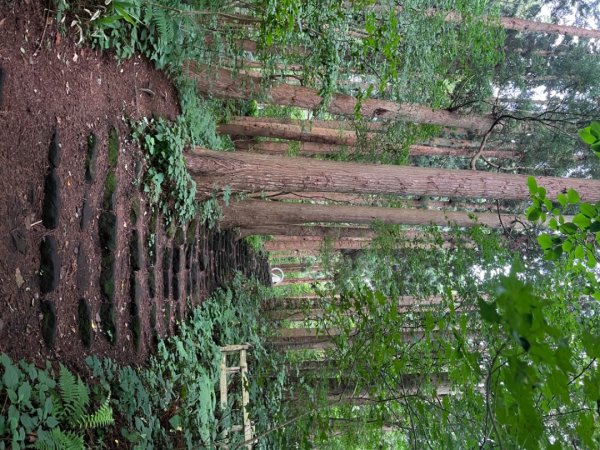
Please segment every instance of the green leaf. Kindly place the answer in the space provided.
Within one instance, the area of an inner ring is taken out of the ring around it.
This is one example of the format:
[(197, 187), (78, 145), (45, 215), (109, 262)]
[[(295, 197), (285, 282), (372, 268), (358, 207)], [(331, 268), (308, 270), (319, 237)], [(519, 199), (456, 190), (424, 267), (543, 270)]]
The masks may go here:
[(585, 255), (583, 246), (582, 245), (578, 245), (575, 249), (574, 254), (575, 258), (582, 260), (584, 260), (584, 255)]
[(560, 226), (560, 231), (566, 234), (571, 235), (576, 233), (579, 231), (578, 227), (574, 224), (570, 222), (568, 222)]
[(592, 121), (589, 127), (590, 131), (591, 134), (597, 138), (595, 139), (600, 139), (600, 122), (598, 121)]
[(581, 203), (579, 206), (579, 212), (590, 218), (594, 218), (597, 216), (598, 212), (595, 206), (592, 205), (588, 203)]
[(583, 142), (589, 145), (595, 143), (597, 139), (592, 135), (590, 126), (589, 128), (580, 129), (578, 133)]
[(169, 423), (171, 426), (173, 430), (179, 430), (181, 426), (181, 420), (179, 416), (180, 415), (174, 415), (169, 421)]
[(501, 323), (502, 317), (498, 314), (496, 306), (496, 302), (489, 303), (482, 299), (478, 299), (478, 304), (481, 317), (486, 321), (492, 323)]
[(588, 230), (592, 233), (596, 233), (600, 232), (600, 221), (594, 221), (590, 226)]
[(538, 195), (540, 200), (544, 200), (546, 197), (546, 189), (543, 187), (538, 187)]
[(585, 349), (586, 353), (589, 358), (600, 358), (600, 335), (592, 334), (588, 332), (584, 332), (582, 338), (582, 342)]
[(18, 398), (20, 402), (25, 403), (29, 402), (30, 397), (31, 393), (31, 387), (29, 383), (25, 382), (19, 386), (18, 393)]
[(569, 188), (567, 192), (567, 198), (569, 203), (574, 204), (578, 203), (580, 201), (580, 197), (578, 193), (574, 189), (570, 188)]
[(557, 196), (557, 200), (559, 203), (563, 208), (566, 207), (567, 203), (567, 196), (564, 194), (558, 194)]
[(529, 191), (532, 196), (537, 194), (538, 190), (537, 182), (533, 176), (529, 176), (527, 180)]
[(576, 215), (573, 218), (572, 222), (580, 228), (580, 229), (585, 230), (591, 225), (591, 220), (586, 216), (580, 213)]
[(541, 214), (541, 213), (540, 209), (533, 206), (529, 207), (526, 213), (526, 216), (528, 220), (533, 222), (538, 220), (540, 218)]
[(552, 248), (553, 244), (553, 239), (547, 234), (543, 234), (539, 236), (538, 236), (537, 240), (541, 248), (545, 250), (548, 249)]
[(19, 379), (18, 372), (15, 366), (11, 363), (12, 364), (5, 365), (5, 372), (3, 376), (3, 382), (6, 388), (11, 389), (16, 389)]

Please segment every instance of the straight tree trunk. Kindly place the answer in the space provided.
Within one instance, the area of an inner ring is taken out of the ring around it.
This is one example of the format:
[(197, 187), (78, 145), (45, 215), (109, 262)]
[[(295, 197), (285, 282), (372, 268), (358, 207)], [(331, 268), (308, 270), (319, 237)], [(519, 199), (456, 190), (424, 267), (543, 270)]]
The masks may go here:
[(368, 204), (379, 199), (371, 199), (358, 195), (338, 193), (316, 192), (298, 192), (300, 193), (290, 192), (291, 193), (273, 191), (257, 194), (250, 194), (248, 197), (258, 199), (267, 199), (271, 201), (278, 201), (289, 200), (302, 201), (325, 202), (334, 202), (352, 204)]
[(289, 263), (285, 264), (281, 264), (277, 266), (285, 272), (316, 272), (321, 270), (323, 268), (319, 265), (315, 265), (304, 263)]
[[(270, 156), (236, 152), (218, 152), (197, 148), (187, 158), (187, 166), (197, 184), (198, 196), (203, 199), (210, 196), (214, 188), (221, 189), (228, 187), (233, 192), (255, 192), (281, 190), (290, 192), (319, 191), (366, 194), (421, 195), (469, 198), (487, 198), (507, 200), (528, 200), (530, 196), (525, 175), (484, 173), (476, 171), (365, 164)], [(576, 189), (583, 201), (592, 202), (600, 200), (600, 180), (548, 177), (536, 177), (538, 185), (546, 187), (548, 197), (553, 199), (568, 188)]]
[(280, 124), (294, 125), (299, 126), (303, 129), (309, 130), (315, 128), (322, 128), (336, 130), (356, 131), (359, 128), (363, 128), (367, 131), (385, 131), (388, 124), (384, 122), (368, 122), (358, 124), (352, 120), (325, 120), (311, 119), (305, 120), (271, 117), (235, 116), (228, 122), (231, 124), (250, 124), (258, 122)]
[[(223, 134), (228, 134), (232, 136), (236, 149), (241, 150), (255, 151), (261, 153), (285, 155), (294, 150), (290, 142), (270, 141), (253, 142), (236, 140), (236, 136), (268, 137), (301, 142), (298, 146), (298, 155), (304, 156), (336, 154), (344, 150), (352, 153), (357, 152), (358, 135), (353, 131), (336, 130), (320, 128), (305, 129), (300, 126), (283, 124), (260, 122), (255, 123), (231, 124), (220, 125), (218, 131)], [(409, 150), (409, 156), (443, 156), (467, 158), (471, 158), (477, 149), (467, 150), (448, 147), (436, 147), (424, 145), (410, 145)], [(494, 158), (511, 159), (519, 156), (518, 152), (503, 150), (485, 150), (480, 154), (486, 158)], [(374, 133), (368, 133), (365, 138), (370, 139), (374, 138)]]
[(376, 232), (372, 229), (368, 227), (315, 226), (285, 225), (264, 225), (253, 227), (244, 227), (240, 228), (240, 236), (244, 237), (252, 235), (275, 235), (279, 237), (284, 236), (296, 237), (298, 240), (307, 237), (313, 237), (321, 241), (325, 238), (339, 239), (342, 238), (372, 238), (377, 236)]
[[(206, 66), (188, 60), (186, 70), (197, 83), (198, 90), (223, 98), (240, 99), (256, 98), (264, 94), (268, 102), (273, 104), (303, 108), (313, 110), (319, 107), (322, 103), (322, 99), (316, 90), (307, 87), (287, 84), (275, 84), (263, 91), (260, 80), (248, 77), (241, 77), (234, 75), (232, 71), (222, 68), (216, 69), (216, 73)], [(395, 119), (410, 122), (464, 128), (483, 134), (489, 130), (493, 124), (493, 118), (489, 116), (473, 116), (461, 115), (445, 110), (437, 110), (420, 105), (407, 103), (402, 104), (384, 100), (366, 99), (360, 103), (360, 113), (366, 118)], [(334, 94), (327, 106), (327, 111), (331, 114), (354, 117), (358, 100), (352, 96), (341, 94)]]
[(510, 17), (500, 17), (500, 23), (503, 28), (523, 32), (534, 32), (550, 34), (558, 34), (568, 36), (576, 36), (585, 38), (600, 39), (600, 30), (587, 29), (570, 26), (539, 22)]
[(232, 203), (223, 209), (223, 220), (220, 225), (225, 228), (240, 227), (252, 227), (266, 225), (294, 225), (317, 222), (336, 223), (370, 224), (377, 221), (387, 224), (415, 226), (435, 225), (446, 226), (450, 223), (454, 223), (459, 226), (468, 227), (476, 224), (472, 217), (477, 217), (477, 223), (491, 227), (511, 226), (516, 219), (522, 219), (512, 215), (501, 215), (490, 213), (478, 213), (455, 211), (446, 211), (400, 208), (367, 207), (305, 204), (251, 200)]
[[(296, 250), (300, 251), (305, 250), (317, 250), (321, 248), (325, 245), (325, 241), (323, 239), (317, 240), (310, 240), (296, 239), (298, 240), (286, 241), (268, 241), (264, 243), (264, 250), (269, 251)], [(336, 250), (347, 249), (359, 249), (368, 248), (371, 244), (371, 239), (367, 238), (342, 238), (340, 239), (336, 239), (328, 244), (328, 248)]]
[(284, 279), (280, 284), (279, 282), (278, 286), (292, 285), (299, 284), (314, 283), (329, 282), (333, 280), (330, 278), (321, 278), (305, 277), (301, 277), (303, 278), (298, 278)]

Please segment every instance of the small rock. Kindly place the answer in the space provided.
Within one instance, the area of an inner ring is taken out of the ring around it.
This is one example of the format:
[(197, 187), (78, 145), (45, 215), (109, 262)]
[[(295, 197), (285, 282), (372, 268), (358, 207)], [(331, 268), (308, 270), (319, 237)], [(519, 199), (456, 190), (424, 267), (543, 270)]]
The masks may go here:
[(176, 246), (180, 246), (184, 244), (185, 242), (185, 235), (182, 228), (178, 227), (175, 233), (174, 244)]
[(163, 278), (163, 295), (166, 300), (169, 296), (170, 292), (170, 286), (169, 282), (170, 270), (172, 259), (171, 247), (168, 247), (164, 249), (162, 264)]
[(140, 278), (137, 273), (132, 273), (130, 277), (130, 297), (132, 305), (131, 306), (131, 315), (139, 314), (139, 304), (142, 294), (142, 288)]
[(117, 341), (117, 333), (116, 314), (115, 307), (113, 303), (103, 302), (100, 308), (100, 313), (102, 328), (107, 339), (112, 345), (115, 345)]
[(114, 253), (110, 253), (103, 256), (101, 261), (100, 276), (100, 287), (102, 298), (106, 301), (111, 302), (114, 300), (115, 290), (115, 258)]
[(117, 216), (111, 212), (102, 212), (99, 219), (98, 224), (99, 229), (100, 245), (103, 252), (113, 252), (116, 250), (117, 242)]
[(28, 247), (26, 238), (25, 233), (22, 229), (19, 228), (14, 230), (10, 233), (12, 240), (14, 246), (18, 252), (24, 255), (27, 253)]
[(54, 229), (58, 226), (61, 202), (60, 195), (60, 180), (54, 168), (52, 169), (46, 176), (44, 186), (44, 198), (42, 212), (42, 222), (45, 227), (49, 229)]
[(156, 284), (154, 268), (152, 267), (148, 269), (148, 291), (150, 298), (154, 298), (156, 294)]
[(92, 210), (89, 198), (89, 192), (86, 190), (84, 194), (84, 198), (81, 212), (80, 227), (81, 230), (84, 231), (92, 216)]
[(45, 343), (47, 347), (52, 348), (54, 347), (54, 345), (56, 334), (56, 310), (54, 302), (48, 300), (41, 302), (41, 311), (42, 315), (41, 326), (42, 336)]
[(190, 245), (196, 242), (196, 232), (198, 224), (198, 223), (197, 219), (192, 219), (188, 225), (186, 233), (186, 244)]
[(80, 298), (78, 306), (78, 327), (81, 340), (85, 347), (89, 348), (91, 344), (92, 338), (92, 331), (91, 312), (89, 304), (85, 298)]
[(130, 239), (130, 243), (129, 247), (130, 253), (130, 263), (132, 271), (139, 271), (142, 267), (142, 250), (141, 239), (139, 234), (137, 230), (133, 230)]
[(90, 133), (87, 140), (86, 168), (85, 179), (90, 183), (94, 182), (96, 177), (97, 146), (97, 139), (94, 133)]
[(82, 295), (86, 292), (89, 282), (89, 266), (85, 250), (81, 242), (78, 246), (77, 261), (76, 284), (79, 293)]
[(173, 269), (173, 273), (176, 274), (180, 272), (181, 266), (181, 249), (178, 247), (174, 247), (172, 252), (173, 254), (173, 261), (172, 265)]
[(61, 152), (60, 145), (58, 141), (58, 135), (57, 130), (55, 127), (53, 133), (51, 140), (49, 148), (48, 156), (50, 165), (54, 168), (58, 168), (60, 164), (61, 158)]
[(15, 278), (17, 286), (20, 289), (24, 283), (25, 281), (23, 277), (22, 276), (20, 269), (17, 267), (15, 271)]
[(54, 236), (48, 235), (42, 242), (40, 246), (41, 259), (40, 264), (40, 290), (42, 294), (45, 294), (53, 291), (58, 287), (60, 276), (60, 258), (59, 258), (57, 245)]
[(0, 66), (0, 109), (2, 109), (3, 101), (4, 95), (3, 97), (4, 87), (4, 82), (6, 77), (4, 69), (3, 70)]

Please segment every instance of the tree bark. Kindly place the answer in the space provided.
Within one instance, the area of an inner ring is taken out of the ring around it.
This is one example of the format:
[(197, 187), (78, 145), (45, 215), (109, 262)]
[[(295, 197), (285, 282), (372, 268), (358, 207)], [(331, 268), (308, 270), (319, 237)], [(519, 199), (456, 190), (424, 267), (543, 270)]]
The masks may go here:
[(577, 36), (587, 38), (600, 39), (600, 30), (594, 30), (562, 25), (547, 23), (532, 21), (510, 17), (500, 17), (500, 23), (503, 28), (523, 32), (535, 32), (551, 34), (559, 34), (569, 36)]
[[(323, 100), (315, 89), (301, 86), (285, 84), (276, 84), (263, 90), (260, 80), (248, 77), (241, 77), (234, 75), (231, 71), (222, 68), (216, 69), (216, 75), (211, 73), (211, 68), (188, 60), (185, 69), (196, 82), (199, 91), (211, 94), (222, 98), (241, 99), (255, 98), (264, 94), (268, 102), (279, 105), (292, 106), (313, 110), (319, 107)], [(417, 123), (432, 124), (454, 127), (465, 128), (482, 134), (487, 132), (493, 124), (493, 118), (489, 116), (460, 115), (446, 110), (436, 110), (421, 105), (406, 103), (402, 104), (383, 100), (367, 99), (360, 102), (360, 112), (363, 117), (386, 119), (394, 119)], [(326, 108), (330, 114), (354, 117), (358, 100), (352, 96), (341, 94), (334, 94)]]
[[(483, 198), (525, 200), (530, 198), (527, 182), (528, 177), (523, 175), (485, 173), (467, 170), (435, 169), (430, 168), (323, 161), (301, 158), (290, 158), (235, 152), (218, 152), (196, 148), (187, 158), (187, 166), (197, 184), (198, 196), (206, 198), (212, 194), (214, 188), (222, 189), (228, 187), (233, 192), (255, 192), (281, 190), (291, 192), (316, 191), (367, 194), (421, 195), (469, 198)], [(600, 180), (547, 177), (536, 177), (538, 185), (546, 187), (548, 197), (553, 199), (568, 188), (576, 189), (583, 201), (591, 202), (600, 201)]]
[[(456, 211), (446, 211), (400, 208), (390, 208), (326, 205), (305, 204), (248, 200), (231, 204), (223, 209), (223, 220), (220, 225), (224, 228), (239, 227), (249, 227), (269, 225), (293, 225), (316, 222), (368, 224), (378, 221), (387, 224), (418, 226), (431, 225), (447, 226), (450, 222), (465, 227), (473, 226), (477, 223), (492, 227), (511, 226), (516, 219), (523, 219), (510, 215), (501, 215), (490, 213), (475, 213)], [(478, 222), (473, 221), (473, 217), (477, 218)]]
[[(290, 241), (268, 241), (263, 243), (265, 251), (299, 250), (297, 251), (308, 250), (317, 250), (323, 247), (326, 242), (322, 239), (317, 240), (298, 239)], [(328, 248), (336, 250), (347, 249), (359, 249), (368, 248), (371, 243), (371, 239), (367, 238), (342, 238), (340, 239), (336, 239), (329, 243)]]
[[(324, 155), (335, 154), (345, 149), (351, 153), (357, 152), (356, 146), (359, 138), (355, 132), (350, 131), (319, 128), (307, 129), (299, 125), (292, 125), (257, 121), (253, 123), (231, 123), (218, 126), (219, 133), (231, 135), (237, 150), (255, 151), (261, 153), (285, 155), (294, 149), (290, 142), (268, 141), (260, 142), (234, 139), (237, 136), (268, 137), (300, 142), (298, 152), (300, 156)], [(409, 156), (445, 156), (467, 158), (471, 158), (478, 149), (460, 149), (448, 147), (436, 147), (424, 145), (410, 145), (409, 150)], [(488, 158), (497, 158), (510, 159), (519, 157), (518, 152), (503, 150), (483, 150), (481, 156)], [(366, 140), (372, 140), (375, 135), (374, 133), (367, 133)]]
[(277, 266), (285, 272), (313, 272), (320, 271), (323, 267), (319, 265), (314, 265), (306, 263), (287, 263), (285, 264), (281, 264)]
[(330, 278), (322, 278), (304, 277), (300, 277), (302, 278), (297, 278), (285, 279), (280, 283), (277, 285), (280, 286), (310, 283), (314, 283), (329, 282), (333, 280)]
[(300, 239), (304, 237), (314, 237), (322, 241), (325, 237), (334, 239), (345, 238), (372, 238), (376, 236), (376, 232), (368, 227), (352, 227), (318, 226), (276, 225), (271, 226), (267, 225), (262, 225), (254, 227), (244, 227), (240, 228), (240, 236), (244, 237), (252, 235), (264, 235), (291, 236)]

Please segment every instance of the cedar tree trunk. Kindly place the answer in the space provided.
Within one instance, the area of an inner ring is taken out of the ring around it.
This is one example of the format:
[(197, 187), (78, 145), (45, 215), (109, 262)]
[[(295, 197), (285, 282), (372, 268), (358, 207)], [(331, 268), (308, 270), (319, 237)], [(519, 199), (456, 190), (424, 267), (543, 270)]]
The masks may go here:
[[(525, 200), (530, 198), (527, 182), (528, 176), (511, 174), (499, 174), (466, 170), (443, 169), (324, 161), (302, 158), (291, 158), (236, 152), (219, 152), (197, 148), (187, 158), (187, 166), (196, 182), (199, 197), (209, 197), (214, 188), (221, 189), (228, 187), (234, 192), (255, 192), (281, 190), (290, 192), (319, 191), (365, 194), (420, 195), (472, 198), (483, 198)], [(554, 199), (558, 194), (572, 187), (577, 191), (583, 201), (591, 202), (600, 201), (600, 180), (548, 177), (536, 177), (538, 185), (545, 187), (550, 198)]]

